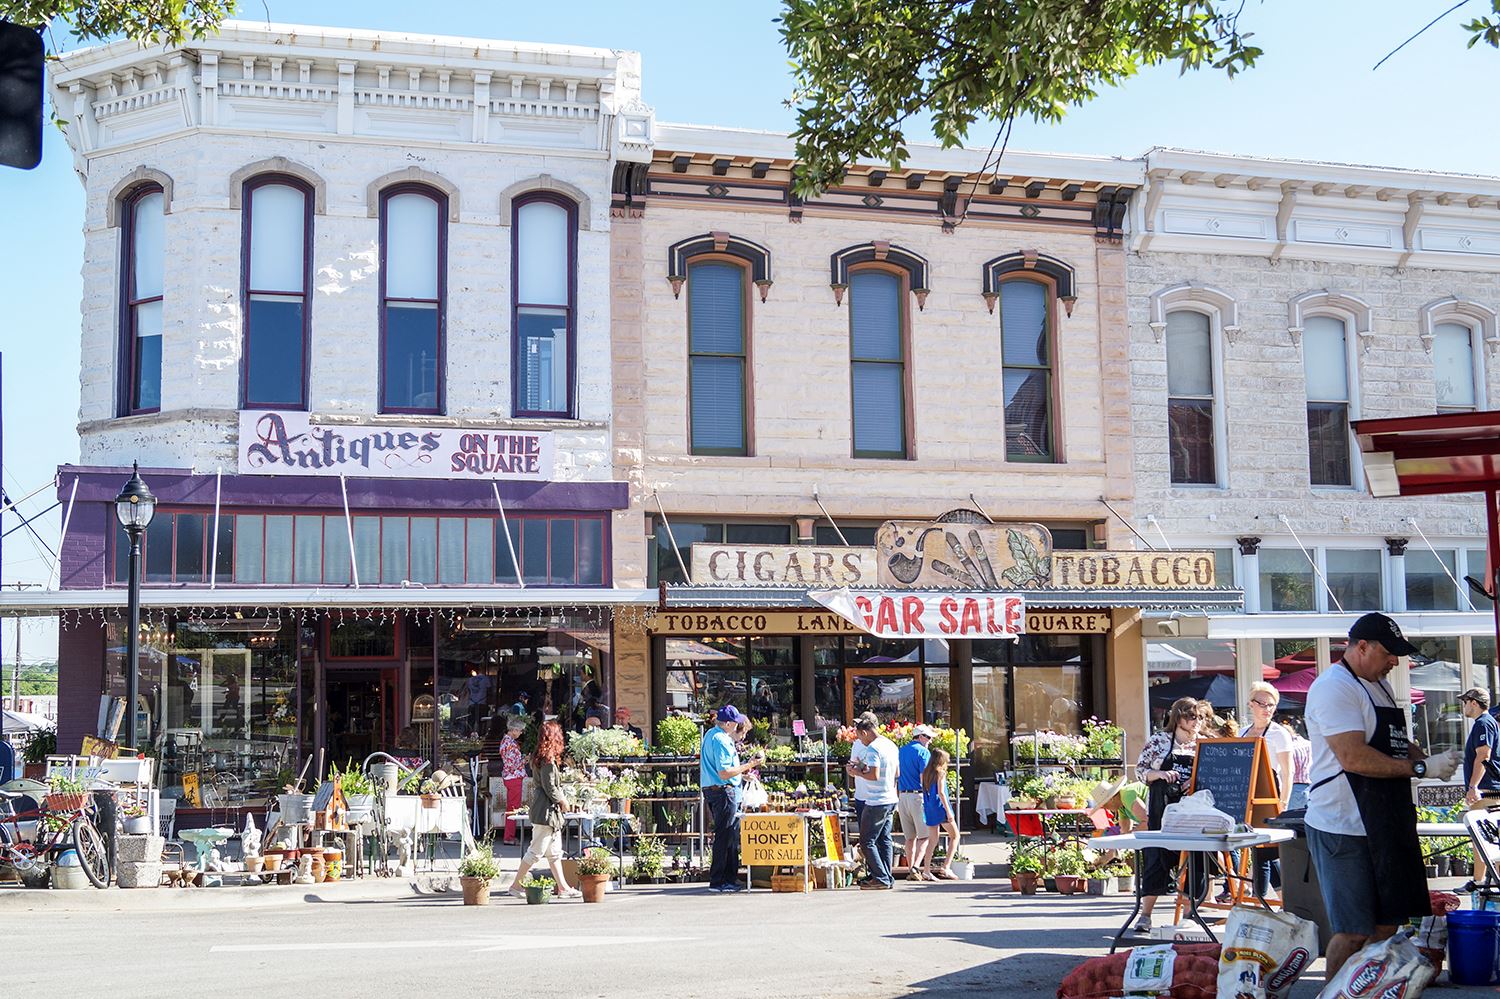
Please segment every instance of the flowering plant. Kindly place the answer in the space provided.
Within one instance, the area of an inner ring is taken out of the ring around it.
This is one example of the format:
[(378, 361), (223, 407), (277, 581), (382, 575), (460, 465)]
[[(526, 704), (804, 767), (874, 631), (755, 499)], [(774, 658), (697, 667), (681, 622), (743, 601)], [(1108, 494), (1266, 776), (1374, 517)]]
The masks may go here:
[(1062, 762), (1076, 762), (1084, 757), (1087, 743), (1084, 737), (1068, 735), (1045, 730), (1033, 734), (1016, 736), (1011, 740), (1016, 761), (1056, 760)]
[(1083, 722), (1085, 745), (1085, 757), (1092, 759), (1117, 760), (1122, 758), (1124, 733), (1121, 727), (1107, 720), (1091, 717)]
[(120, 808), (120, 813), (125, 819), (146, 817), (147, 811), (146, 804), (132, 798), (121, 803)]

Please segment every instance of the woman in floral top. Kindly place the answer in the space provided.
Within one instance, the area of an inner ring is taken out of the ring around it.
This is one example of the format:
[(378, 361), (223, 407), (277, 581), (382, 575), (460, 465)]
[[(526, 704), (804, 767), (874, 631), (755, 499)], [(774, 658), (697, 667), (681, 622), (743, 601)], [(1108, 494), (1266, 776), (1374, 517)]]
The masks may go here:
[[(1147, 741), (1139, 757), (1136, 770), (1137, 779), (1145, 782), (1149, 790), (1148, 829), (1160, 830), (1165, 807), (1181, 798), (1191, 779), (1200, 722), (1199, 702), (1192, 698), (1179, 698), (1170, 709), (1164, 730), (1153, 734)], [(1150, 933), (1152, 912), (1158, 896), (1172, 893), (1176, 882), (1172, 867), (1176, 854), (1160, 849), (1144, 850), (1141, 876), (1142, 911), (1134, 929), (1140, 934)]]
[[(506, 791), (507, 811), (512, 811), (521, 806), (522, 783), (526, 775), (526, 762), (518, 742), (526, 727), (525, 717), (513, 717), (508, 724), (507, 733), (500, 744), (501, 774)], [(503, 840), (505, 844), (514, 844), (516, 840), (515, 819), (507, 818), (504, 829)]]

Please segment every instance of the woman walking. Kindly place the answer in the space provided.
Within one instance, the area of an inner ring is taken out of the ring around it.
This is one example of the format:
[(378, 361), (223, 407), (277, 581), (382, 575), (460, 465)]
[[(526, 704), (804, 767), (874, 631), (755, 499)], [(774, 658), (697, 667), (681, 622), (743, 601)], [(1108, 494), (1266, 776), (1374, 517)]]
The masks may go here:
[[(1166, 806), (1181, 799), (1191, 779), (1199, 736), (1200, 706), (1197, 700), (1184, 697), (1174, 702), (1167, 717), (1165, 729), (1151, 736), (1144, 746), (1137, 763), (1137, 778), (1146, 782), (1149, 791), (1147, 825), (1150, 830), (1160, 830)], [(1159, 895), (1174, 894), (1173, 853), (1155, 848), (1143, 851), (1141, 878), (1142, 910), (1134, 929), (1141, 934), (1150, 932), (1152, 913)]]
[[(952, 859), (958, 854), (960, 835), (954, 813), (947, 795), (947, 782), (950, 754), (942, 749), (933, 747), (927, 767), (922, 772), (921, 783), (923, 798), (923, 820), (929, 830), (926, 842), (925, 857), (917, 880), (958, 880), (951, 868)], [(945, 832), (949, 836), (949, 846), (942, 865), (935, 872), (932, 868), (932, 860), (940, 835)]]
[[(506, 734), (499, 745), (502, 772), (501, 776), (506, 793), (506, 812), (511, 813), (522, 806), (521, 797), (526, 765), (525, 758), (518, 741), (525, 731), (527, 718), (523, 715), (513, 715), (508, 722)], [(514, 844), (517, 838), (515, 820), (507, 814), (502, 840), (506, 844)]]
[(533, 796), (530, 804), (529, 817), (533, 827), (531, 844), (508, 891), (512, 896), (525, 897), (524, 883), (532, 866), (545, 858), (555, 882), (554, 893), (560, 897), (577, 898), (582, 893), (567, 884), (562, 865), (562, 841), (566, 801), (561, 782), (559, 765), (564, 749), (563, 731), (557, 721), (547, 721), (541, 726), (537, 748), (532, 757)]

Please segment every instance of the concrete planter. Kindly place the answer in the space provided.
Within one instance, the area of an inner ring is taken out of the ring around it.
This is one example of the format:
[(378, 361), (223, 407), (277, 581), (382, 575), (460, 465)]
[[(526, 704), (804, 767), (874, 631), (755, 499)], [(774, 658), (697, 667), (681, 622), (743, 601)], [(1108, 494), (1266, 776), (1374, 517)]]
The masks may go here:
[(1091, 896), (1106, 896), (1116, 894), (1115, 878), (1089, 878), (1086, 883), (1086, 893)]
[(120, 888), (155, 888), (160, 886), (162, 879), (162, 864), (158, 862), (122, 862), (117, 864), (117, 881)]
[(125, 835), (116, 838), (117, 863), (152, 863), (159, 862), (165, 841), (162, 837), (153, 835)]

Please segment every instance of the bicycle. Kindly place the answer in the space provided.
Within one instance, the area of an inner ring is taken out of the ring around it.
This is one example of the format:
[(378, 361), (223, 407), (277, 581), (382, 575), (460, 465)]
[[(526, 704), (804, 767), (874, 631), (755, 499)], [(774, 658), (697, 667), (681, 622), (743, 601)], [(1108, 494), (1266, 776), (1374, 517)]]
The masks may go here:
[[(111, 873), (106, 843), (90, 818), (94, 806), (87, 792), (47, 792), (40, 807), (18, 812), (14, 804), (21, 798), (34, 800), (30, 794), (0, 790), (0, 865), (9, 865), (24, 876), (38, 870), (48, 874), (56, 866), (58, 857), (68, 849), (73, 849), (88, 880), (96, 888), (108, 888)], [(32, 835), (26, 836), (28, 825)]]

